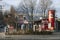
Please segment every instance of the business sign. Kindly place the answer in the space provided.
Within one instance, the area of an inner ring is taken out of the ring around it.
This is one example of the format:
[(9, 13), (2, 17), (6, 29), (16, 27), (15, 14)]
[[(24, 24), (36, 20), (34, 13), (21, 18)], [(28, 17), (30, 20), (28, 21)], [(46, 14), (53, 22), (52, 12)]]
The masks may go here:
[(51, 27), (54, 27), (55, 17), (55, 10), (49, 10), (48, 13), (48, 20), (50, 24), (51, 22)]

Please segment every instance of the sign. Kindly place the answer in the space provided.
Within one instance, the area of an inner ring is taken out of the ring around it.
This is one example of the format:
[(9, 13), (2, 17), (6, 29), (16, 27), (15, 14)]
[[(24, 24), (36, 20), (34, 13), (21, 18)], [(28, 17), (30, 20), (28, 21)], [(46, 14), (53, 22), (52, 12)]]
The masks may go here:
[(51, 27), (54, 27), (55, 17), (55, 10), (49, 10), (48, 12), (49, 16), (48, 14), (48, 19), (49, 23), (52, 23), (48, 25), (51, 25)]

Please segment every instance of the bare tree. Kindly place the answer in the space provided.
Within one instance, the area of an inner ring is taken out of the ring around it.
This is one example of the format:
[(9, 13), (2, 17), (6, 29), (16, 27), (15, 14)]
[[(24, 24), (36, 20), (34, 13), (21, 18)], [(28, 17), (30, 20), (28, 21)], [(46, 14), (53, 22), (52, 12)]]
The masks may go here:
[[(39, 13), (40, 15), (37, 16), (41, 16), (42, 15), (44, 18), (46, 14), (52, 3), (52, 1), (50, 0), (21, 0), (23, 1), (19, 4), (18, 9), (18, 11), (21, 12), (26, 13), (29, 17), (30, 15), (29, 19), (32, 20), (33, 18), (33, 13)], [(37, 6), (37, 7), (36, 8), (36, 6)]]
[(33, 16), (34, 8), (36, 5), (36, 0), (23, 0), (21, 4), (20, 2), (21, 6), (20, 4), (18, 10), (20, 7), (20, 12), (27, 13), (25, 14), (31, 17), (29, 17), (31, 22), (33, 20)]
[(39, 5), (40, 3), (40, 7), (44, 17), (45, 17), (46, 13), (47, 10), (51, 8), (50, 7), (52, 3), (52, 1), (50, 0), (40, 0)]

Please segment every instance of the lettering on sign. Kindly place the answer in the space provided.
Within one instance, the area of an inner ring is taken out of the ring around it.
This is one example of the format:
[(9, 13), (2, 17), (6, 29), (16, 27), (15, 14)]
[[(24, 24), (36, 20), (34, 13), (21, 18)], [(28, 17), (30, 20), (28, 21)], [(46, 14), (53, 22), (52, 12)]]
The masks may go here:
[(53, 18), (53, 15), (51, 11), (49, 11), (49, 18)]

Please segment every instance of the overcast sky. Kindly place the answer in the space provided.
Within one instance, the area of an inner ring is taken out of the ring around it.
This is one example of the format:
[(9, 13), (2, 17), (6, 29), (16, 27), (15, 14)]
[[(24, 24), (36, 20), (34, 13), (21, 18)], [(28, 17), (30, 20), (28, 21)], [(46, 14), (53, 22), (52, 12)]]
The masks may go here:
[[(15, 6), (16, 8), (18, 6), (21, 1), (22, 0), (3, 0), (6, 4), (10, 6), (11, 5)], [(60, 0), (53, 0), (53, 2), (52, 7), (53, 5), (56, 9), (56, 13), (59, 18), (60, 18), (60, 14), (59, 16), (60, 10)], [(6, 6), (6, 8), (7, 8), (7, 7)]]
[(10, 5), (12, 5), (17, 6), (20, 2), (20, 0), (2, 0), (5, 2)]

